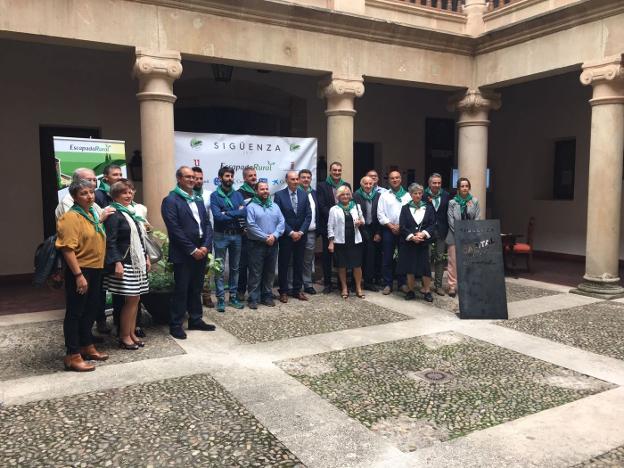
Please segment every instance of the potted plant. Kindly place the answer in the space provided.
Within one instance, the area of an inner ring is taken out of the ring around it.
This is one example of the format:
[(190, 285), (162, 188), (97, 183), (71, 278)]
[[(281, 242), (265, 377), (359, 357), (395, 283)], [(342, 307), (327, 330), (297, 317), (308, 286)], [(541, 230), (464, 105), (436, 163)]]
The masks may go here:
[[(149, 274), (150, 292), (142, 297), (143, 303), (155, 322), (159, 324), (165, 324), (169, 323), (170, 315), (170, 308), (174, 289), (173, 266), (169, 261), (169, 240), (166, 234), (155, 229), (152, 233), (153, 237), (157, 240), (161, 247), (163, 255), (161, 259), (153, 265)], [(212, 254), (209, 254), (206, 269), (206, 277), (221, 271), (223, 267), (220, 259), (216, 259)]]

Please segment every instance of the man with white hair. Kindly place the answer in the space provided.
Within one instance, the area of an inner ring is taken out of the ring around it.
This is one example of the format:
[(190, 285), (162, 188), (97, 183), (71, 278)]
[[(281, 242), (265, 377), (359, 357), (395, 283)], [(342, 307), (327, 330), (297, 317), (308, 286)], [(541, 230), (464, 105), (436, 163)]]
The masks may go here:
[[(80, 180), (87, 180), (93, 183), (95, 188), (97, 184), (97, 179), (93, 170), (88, 168), (77, 168), (72, 175), (72, 183), (77, 182)], [(55, 212), (56, 221), (64, 214), (69, 211), (74, 204), (74, 200), (68, 191), (56, 207)], [(102, 219), (102, 209), (94, 202), (93, 207), (102, 221), (106, 218)], [(105, 217), (109, 216), (107, 211), (107, 213)]]

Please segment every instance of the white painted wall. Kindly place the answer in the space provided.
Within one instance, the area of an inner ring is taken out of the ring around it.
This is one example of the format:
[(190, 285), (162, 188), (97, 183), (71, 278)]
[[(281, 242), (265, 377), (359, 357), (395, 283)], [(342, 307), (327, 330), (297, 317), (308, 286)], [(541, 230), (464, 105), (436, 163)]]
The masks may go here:
[[(591, 96), (591, 87), (582, 86), (578, 79), (580, 71), (501, 89), (503, 109), (491, 114), (489, 162), (493, 172), (493, 188), (491, 204), (493, 217), (500, 217), (504, 230), (525, 234), (529, 216), (536, 216), (535, 249), (539, 250), (579, 255), (585, 255), (588, 176), (591, 108), (588, 102)], [(567, 201), (544, 200), (543, 187), (552, 177), (555, 140), (576, 137), (575, 200)], [(609, 187), (604, 187), (604, 196), (609, 197)]]

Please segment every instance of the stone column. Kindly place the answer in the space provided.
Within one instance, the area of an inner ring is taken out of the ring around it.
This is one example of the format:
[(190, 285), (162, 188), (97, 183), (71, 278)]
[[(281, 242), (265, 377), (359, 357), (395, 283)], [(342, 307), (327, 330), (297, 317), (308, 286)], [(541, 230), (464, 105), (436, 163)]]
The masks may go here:
[(343, 167), (343, 179), (350, 183), (354, 188), (353, 172), (354, 117), (356, 113), (354, 102), (356, 97), (361, 97), (364, 93), (363, 78), (347, 78), (333, 77), (321, 83), (319, 93), (320, 97), (327, 99), (327, 107), (325, 113), (327, 117), (327, 163), (329, 172), (329, 165), (333, 162), (341, 162)]
[(620, 285), (619, 270), (619, 255), (622, 179), (624, 147), (624, 56), (618, 56), (583, 64), (583, 71), (580, 78), (583, 85), (593, 85), (593, 96), (590, 102), (592, 108), (589, 177), (586, 256), (586, 268), (583, 282), (573, 292), (606, 299), (624, 297), (624, 288)]
[(487, 4), (486, 0), (465, 0), (463, 11), (466, 16), (466, 33), (474, 37), (475, 37), (485, 32), (485, 26), (483, 17), (487, 10)]
[(469, 90), (450, 99), (449, 110), (459, 111), (458, 130), (458, 162), (459, 176), (468, 178), (471, 183), (471, 193), (479, 199), (480, 209), (480, 216), (483, 220), (486, 215), (486, 177), (487, 167), (489, 112), (491, 108), (497, 110), (501, 107), (500, 94), (474, 89)]
[(182, 72), (181, 57), (179, 52), (167, 51), (154, 52), (137, 48), (133, 74), (139, 81), (139, 91), (136, 96), (140, 104), (143, 187), (143, 200), (148, 209), (149, 222), (158, 229), (165, 229), (160, 212), (161, 201), (175, 184), (174, 137), (174, 104), (176, 97), (173, 93), (173, 81), (180, 77)]

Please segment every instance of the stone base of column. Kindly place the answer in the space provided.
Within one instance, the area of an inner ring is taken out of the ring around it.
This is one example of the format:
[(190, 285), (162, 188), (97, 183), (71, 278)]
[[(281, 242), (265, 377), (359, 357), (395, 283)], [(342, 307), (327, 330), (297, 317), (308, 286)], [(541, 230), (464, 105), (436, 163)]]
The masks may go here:
[(589, 278), (586, 275), (583, 282), (576, 288), (569, 291), (572, 293), (592, 297), (605, 300), (610, 300), (624, 298), (624, 288), (619, 284), (620, 278), (611, 278), (608, 280)]

